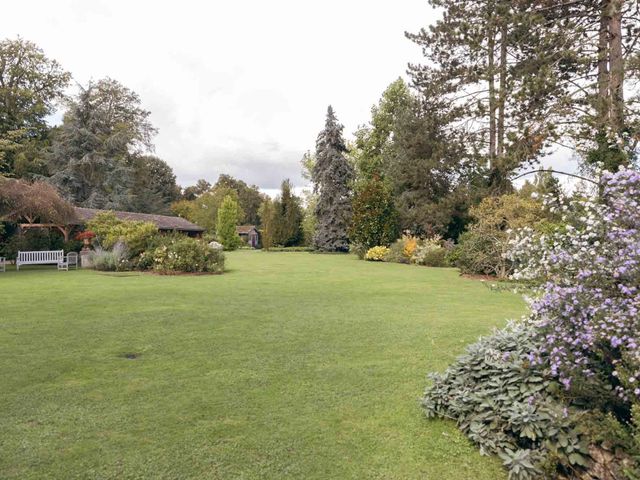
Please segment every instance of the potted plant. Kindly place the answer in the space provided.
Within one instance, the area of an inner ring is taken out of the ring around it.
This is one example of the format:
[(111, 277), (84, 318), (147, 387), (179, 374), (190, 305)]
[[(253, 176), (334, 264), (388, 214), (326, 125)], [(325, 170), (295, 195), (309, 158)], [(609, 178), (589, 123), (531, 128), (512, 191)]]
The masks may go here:
[(88, 230), (81, 232), (75, 236), (76, 240), (82, 240), (83, 242), (83, 246), (82, 250), (84, 251), (88, 251), (90, 249), (91, 245), (91, 240), (96, 236), (95, 233), (89, 230)]

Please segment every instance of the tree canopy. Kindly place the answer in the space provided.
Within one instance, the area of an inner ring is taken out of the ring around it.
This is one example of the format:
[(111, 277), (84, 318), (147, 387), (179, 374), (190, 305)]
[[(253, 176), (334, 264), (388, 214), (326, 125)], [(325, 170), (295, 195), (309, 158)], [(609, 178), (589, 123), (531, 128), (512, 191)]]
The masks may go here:
[(47, 57), (41, 49), (31, 42), (18, 38), (14, 40), (8, 39), (0, 41), (0, 175), (17, 176), (28, 176), (33, 173), (43, 173), (45, 161), (42, 150), (46, 147), (49, 128), (46, 121), (47, 116), (53, 113), (57, 103), (62, 97), (71, 77), (58, 62)]

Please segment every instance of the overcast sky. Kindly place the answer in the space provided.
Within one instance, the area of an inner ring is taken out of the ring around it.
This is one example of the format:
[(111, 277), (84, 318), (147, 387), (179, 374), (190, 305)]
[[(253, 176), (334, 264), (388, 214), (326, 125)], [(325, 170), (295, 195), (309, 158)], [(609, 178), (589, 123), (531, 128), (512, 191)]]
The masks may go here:
[(299, 160), (305, 151), (314, 148), (316, 136), (323, 126), (326, 107), (332, 104), (348, 136), (370, 117), (370, 109), (387, 85), (405, 73), (407, 62), (421, 60), (420, 49), (404, 38), (404, 30), (415, 31), (435, 19), (425, 0), (374, 1), (358, 0), (287, 1), (283, 0), (207, 1), (72, 0), (24, 0), (3, 4), (3, 37), (21, 36), (38, 44), (48, 56), (57, 59), (81, 84), (110, 75), (139, 94), (159, 133), (155, 139), (156, 153), (174, 168), (180, 184), (189, 185), (201, 177), (213, 182), (220, 173), (227, 173), (267, 189), (277, 187), (285, 176), (300, 186)]

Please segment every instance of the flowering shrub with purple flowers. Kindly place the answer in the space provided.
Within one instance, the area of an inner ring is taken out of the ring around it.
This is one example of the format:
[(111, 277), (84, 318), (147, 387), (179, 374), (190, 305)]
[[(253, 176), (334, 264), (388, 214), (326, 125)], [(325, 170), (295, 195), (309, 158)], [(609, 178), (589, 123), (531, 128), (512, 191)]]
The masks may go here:
[(552, 374), (569, 390), (575, 383), (590, 379), (600, 382), (617, 395), (617, 401), (627, 404), (640, 398), (640, 317), (640, 171), (622, 170), (614, 174), (606, 173), (602, 176), (598, 201), (587, 199), (575, 199), (557, 207), (561, 210), (564, 226), (546, 234), (537, 233), (530, 229), (520, 230), (512, 242), (509, 258), (516, 263), (515, 279), (545, 279), (540, 288), (540, 293), (531, 303), (532, 312), (530, 320), (541, 332), (543, 339), (531, 357), (532, 362), (548, 362)]

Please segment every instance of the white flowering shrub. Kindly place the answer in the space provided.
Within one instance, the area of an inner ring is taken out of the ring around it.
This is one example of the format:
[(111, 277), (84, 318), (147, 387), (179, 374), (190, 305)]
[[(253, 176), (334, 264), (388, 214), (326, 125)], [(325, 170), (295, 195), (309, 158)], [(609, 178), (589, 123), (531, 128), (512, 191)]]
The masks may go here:
[(531, 322), (538, 330), (542, 338), (537, 349), (530, 354), (532, 363), (549, 362), (551, 373), (570, 391), (573, 386), (591, 381), (617, 397), (609, 400), (620, 418), (640, 396), (640, 290), (640, 173), (633, 170), (622, 170), (615, 174), (604, 173), (598, 199), (574, 199), (560, 207), (564, 226), (546, 234), (537, 233), (529, 229), (522, 229), (511, 243), (509, 258), (516, 266), (514, 278), (531, 280), (544, 279), (537, 295), (531, 302)]
[(222, 273), (224, 270), (224, 263), (225, 257), (223, 251), (212, 247), (202, 240), (186, 237), (180, 238), (173, 238), (165, 244), (158, 247), (152, 253), (152, 260), (153, 269), (161, 273), (183, 272), (198, 273)]

